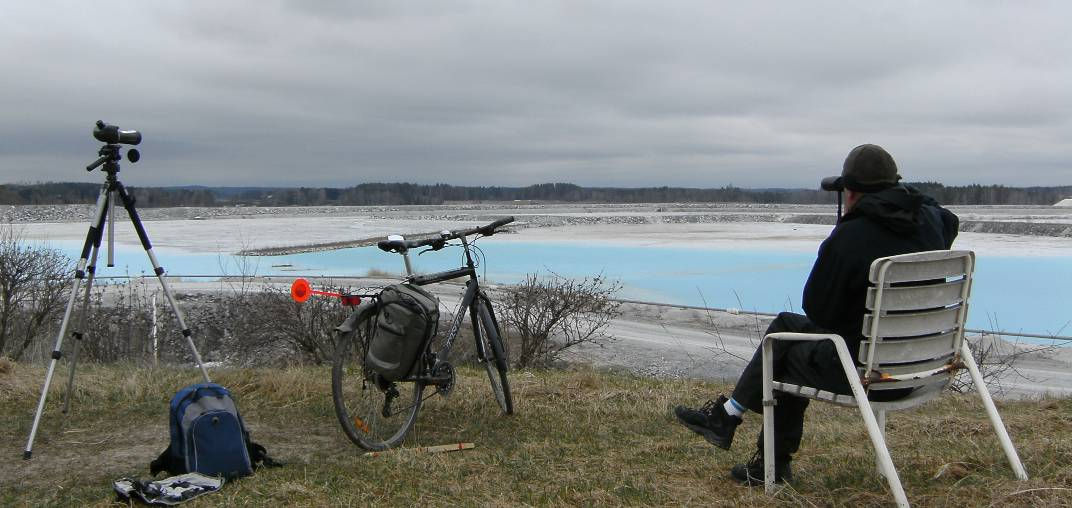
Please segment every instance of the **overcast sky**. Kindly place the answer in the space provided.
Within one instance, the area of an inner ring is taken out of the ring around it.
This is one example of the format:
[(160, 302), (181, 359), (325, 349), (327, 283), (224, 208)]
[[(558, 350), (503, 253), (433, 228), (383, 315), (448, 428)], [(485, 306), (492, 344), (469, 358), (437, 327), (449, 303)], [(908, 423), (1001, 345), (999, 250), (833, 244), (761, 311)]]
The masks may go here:
[(142, 162), (122, 165), (121, 179), (129, 185), (349, 186), (371, 181), (520, 186), (546, 182), (571, 182), (587, 186), (816, 187), (820, 177), (838, 173), (846, 152), (859, 143), (877, 143), (891, 151), (907, 181), (937, 180), (947, 184), (1072, 185), (1072, 2), (786, 2), (526, 1), (257, 1), (6, 2), (0, 17), (0, 182), (101, 181), (101, 174), (85, 172), (100, 145), (90, 134), (96, 119), (143, 131)]

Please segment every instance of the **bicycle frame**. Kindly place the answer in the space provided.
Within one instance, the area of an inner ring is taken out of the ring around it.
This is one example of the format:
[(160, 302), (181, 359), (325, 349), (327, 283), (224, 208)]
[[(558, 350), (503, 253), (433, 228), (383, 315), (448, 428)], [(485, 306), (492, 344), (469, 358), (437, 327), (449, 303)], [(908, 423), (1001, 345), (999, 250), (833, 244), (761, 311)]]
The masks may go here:
[[(415, 423), (423, 401), (434, 395), (448, 396), (455, 384), (455, 370), (448, 360), (450, 352), (458, 335), (467, 311), (472, 322), (477, 357), (488, 377), (494, 398), (505, 415), (513, 414), (513, 401), (507, 376), (508, 364), (506, 351), (490, 299), (480, 287), (472, 251), (475, 247), (470, 240), (495, 234), (497, 229), (515, 220), (512, 216), (476, 228), (459, 231), (444, 231), (437, 237), (409, 240), (396, 234), (376, 243), (382, 251), (403, 254), (406, 267), (405, 285), (420, 286), (456, 279), (467, 279), (460, 303), (445, 335), (425, 339), (412, 370), (400, 379), (388, 379), (367, 363), (368, 347), (377, 337), (372, 328), (384, 324), (377, 322), (380, 305), (379, 294), (363, 299), (337, 329), (345, 340), (336, 354), (332, 370), (332, 396), (336, 415), (348, 438), (362, 448), (377, 451), (398, 446)], [(442, 250), (454, 239), (460, 240), (465, 255), (463, 267), (425, 275), (414, 275), (408, 255), (409, 250), (427, 247), (432, 251)], [(425, 388), (434, 388), (433, 393), (422, 397)], [(390, 348), (387, 342), (379, 345)]]
[[(406, 251), (400, 253), (404, 258), (408, 283), (419, 286), (428, 285), (464, 277), (469, 277), (457, 312), (445, 337), (445, 341), (440, 350), (430, 357), (428, 348), (422, 354), (422, 368), (414, 376), (405, 378), (401, 381), (420, 381), (433, 384), (439, 380), (432, 375), (432, 370), (439, 361), (448, 357), (459, 332), (467, 310), (475, 327), (478, 322), (477, 307), (473, 304), (477, 298), (481, 299), (487, 307), (493, 322), (497, 325), (497, 319), (488, 297), (480, 288), (475, 266), (470, 249), (470, 243), (466, 237), (460, 237), (466, 260), (466, 266), (455, 269), (423, 275), (412, 274), (412, 265)], [(353, 331), (353, 324), (360, 321), (366, 313), (375, 311), (376, 303), (371, 300), (364, 300), (337, 330), (343, 332)], [(476, 340), (477, 355), (481, 361), (489, 361), (482, 341)]]

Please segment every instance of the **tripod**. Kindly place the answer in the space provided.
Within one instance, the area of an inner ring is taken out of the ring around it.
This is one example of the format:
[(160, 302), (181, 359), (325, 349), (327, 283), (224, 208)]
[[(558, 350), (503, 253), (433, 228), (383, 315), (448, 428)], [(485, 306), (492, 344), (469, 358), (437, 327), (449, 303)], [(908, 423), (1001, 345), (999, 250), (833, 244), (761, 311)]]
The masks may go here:
[[(134, 131), (120, 131), (99, 121), (93, 135), (106, 143), (99, 151), (100, 158), (86, 168), (88, 172), (102, 166), (106, 179), (96, 203), (96, 215), (88, 230), (79, 261), (76, 266), (70, 295), (51, 356), (51, 360), (22, 459), (31, 459), (33, 445), (57, 362), (62, 357), (61, 348), (82, 281), (86, 280), (80, 315), (72, 336), (75, 340), (70, 360), (69, 374), (63, 409), (64, 414), (68, 413), (76, 368), (79, 343), (83, 340), (83, 329), (90, 299), (90, 294), (94, 279), (97, 259), (106, 220), (108, 227), (108, 267), (113, 266), (115, 204), (119, 199), (128, 213), (142, 245), (147, 254), (165, 296), (175, 314), (184, 336), (205, 381), (211, 382), (193, 341), (191, 331), (186, 325), (183, 314), (176, 304), (162, 268), (157, 261), (147, 234), (134, 205), (135, 201), (117, 177), (121, 156), (119, 143), (138, 144), (141, 135)], [(133, 163), (141, 158), (136, 149), (130, 149), (127, 158)]]

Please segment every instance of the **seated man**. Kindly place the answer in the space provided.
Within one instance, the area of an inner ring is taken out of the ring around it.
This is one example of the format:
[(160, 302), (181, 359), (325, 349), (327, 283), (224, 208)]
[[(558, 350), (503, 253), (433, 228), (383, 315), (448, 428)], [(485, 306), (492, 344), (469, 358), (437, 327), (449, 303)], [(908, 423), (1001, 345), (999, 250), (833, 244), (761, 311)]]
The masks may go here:
[[(865, 144), (852, 149), (844, 163), (841, 181), (845, 190), (846, 210), (835, 227), (819, 248), (817, 258), (804, 289), (802, 306), (807, 316), (781, 312), (765, 332), (837, 333), (844, 338), (855, 361), (858, 356), (870, 266), (876, 258), (930, 250), (950, 249), (960, 222), (955, 215), (912, 188), (898, 183), (900, 179), (893, 158), (880, 146)], [(719, 448), (729, 449), (736, 429), (746, 411), (762, 412), (762, 348), (758, 349), (743, 371), (729, 400), (723, 395), (699, 408), (675, 407), (675, 415), (680, 422)], [(774, 341), (773, 346), (773, 365), (775, 379), (838, 393), (852, 393), (831, 341), (798, 342)], [(792, 480), (790, 462), (800, 443), (808, 400), (775, 391), (777, 402), (774, 408), (775, 432), (776, 482)], [(763, 438), (760, 434), (759, 449), (749, 462), (732, 467), (730, 476), (747, 485), (763, 484)]]

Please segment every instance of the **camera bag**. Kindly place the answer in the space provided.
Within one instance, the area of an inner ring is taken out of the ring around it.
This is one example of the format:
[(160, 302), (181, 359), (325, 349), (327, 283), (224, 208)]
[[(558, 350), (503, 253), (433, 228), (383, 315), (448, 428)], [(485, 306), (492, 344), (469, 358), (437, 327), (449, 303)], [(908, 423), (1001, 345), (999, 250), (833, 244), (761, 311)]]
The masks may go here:
[(380, 294), (368, 349), (365, 360), (368, 366), (388, 382), (404, 378), (412, 374), (417, 360), (429, 341), (436, 333), (439, 318), (438, 299), (433, 295), (418, 286), (403, 283), (389, 286), (383, 289)]

